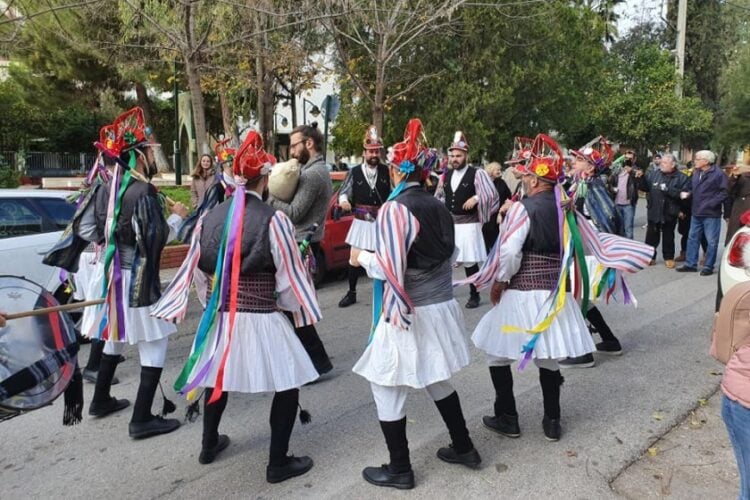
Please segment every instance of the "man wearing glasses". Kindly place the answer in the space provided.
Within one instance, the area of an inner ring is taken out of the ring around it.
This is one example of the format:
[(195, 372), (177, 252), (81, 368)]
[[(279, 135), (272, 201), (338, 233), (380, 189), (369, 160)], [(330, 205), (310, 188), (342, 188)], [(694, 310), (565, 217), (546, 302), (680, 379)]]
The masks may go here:
[[(289, 203), (280, 200), (270, 196), (268, 201), (271, 207), (281, 211), (291, 220), (295, 227), (295, 237), (298, 243), (304, 240), (313, 224), (319, 224), (312, 236), (310, 245), (313, 255), (318, 254), (318, 249), (323, 236), (326, 211), (333, 191), (332, 184), (322, 153), (324, 138), (314, 121), (311, 125), (302, 125), (293, 129), (290, 139), (289, 153), (291, 157), (296, 159), (302, 165), (296, 193)], [(320, 375), (329, 372), (332, 368), (332, 364), (314, 326), (312, 325), (294, 329)]]

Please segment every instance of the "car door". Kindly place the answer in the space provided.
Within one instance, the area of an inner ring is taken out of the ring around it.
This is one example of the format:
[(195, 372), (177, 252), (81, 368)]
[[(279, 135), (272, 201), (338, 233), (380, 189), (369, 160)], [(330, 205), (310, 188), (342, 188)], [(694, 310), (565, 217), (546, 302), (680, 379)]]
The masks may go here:
[[(56, 288), (55, 284), (58, 280), (58, 269), (41, 263), (43, 256), (58, 240), (62, 232), (61, 226), (66, 215), (58, 211), (55, 217), (57, 223), (48, 217), (38, 199), (15, 197), (0, 198), (0, 274), (22, 276), (52, 291)], [(66, 200), (59, 200), (64, 204)]]

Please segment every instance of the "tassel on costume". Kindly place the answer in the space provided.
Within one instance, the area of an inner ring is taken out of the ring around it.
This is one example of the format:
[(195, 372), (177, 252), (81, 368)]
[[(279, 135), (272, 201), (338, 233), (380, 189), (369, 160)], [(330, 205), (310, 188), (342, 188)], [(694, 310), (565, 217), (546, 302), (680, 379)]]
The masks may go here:
[(71, 380), (64, 393), (64, 402), (63, 425), (68, 426), (79, 424), (82, 420), (82, 414), (84, 402), (83, 389), (83, 381), (81, 372), (77, 364), (76, 365)]
[(205, 392), (205, 389), (192, 403), (187, 406), (185, 414), (185, 422), (195, 422), (201, 414), (200, 409), (200, 402)]
[(163, 389), (161, 382), (159, 382), (159, 388), (161, 392), (163, 399), (163, 406), (161, 412), (161, 416), (165, 416), (176, 411), (176, 405), (170, 400), (166, 396)]
[(308, 411), (304, 409), (298, 403), (299, 410), (300, 410), (299, 414), (299, 418), (302, 425), (305, 425), (311, 422), (311, 415)]

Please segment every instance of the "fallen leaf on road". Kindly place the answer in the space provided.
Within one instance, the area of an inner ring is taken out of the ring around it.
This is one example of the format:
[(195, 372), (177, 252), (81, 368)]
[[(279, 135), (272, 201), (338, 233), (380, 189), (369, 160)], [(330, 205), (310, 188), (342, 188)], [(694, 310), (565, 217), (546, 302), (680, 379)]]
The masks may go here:
[(407, 422), (410, 424), (415, 424), (416, 422), (416, 421), (411, 419), (407, 419)]
[(711, 376), (712, 375), (717, 376), (722, 375), (722, 373), (718, 371), (714, 370), (713, 370), (709, 372)]
[(623, 444), (623, 442), (619, 437), (615, 436), (615, 438), (618, 444)]
[(501, 473), (506, 471), (508, 470), (508, 466), (505, 464), (501, 463), (497, 463), (495, 466), (496, 470)]
[(577, 452), (571, 450), (567, 450), (566, 453), (567, 457), (572, 458), (574, 458), (578, 456)]
[(652, 414), (652, 417), (653, 419), (658, 421), (662, 421), (664, 417), (662, 413), (658, 411)]
[(648, 448), (647, 453), (648, 451), (649, 456), (654, 457), (658, 454), (658, 450), (659, 451), (657, 447), (650, 447), (652, 448)]
[(699, 406), (704, 407), (708, 406), (708, 400), (706, 399), (699, 399), (698, 402)]

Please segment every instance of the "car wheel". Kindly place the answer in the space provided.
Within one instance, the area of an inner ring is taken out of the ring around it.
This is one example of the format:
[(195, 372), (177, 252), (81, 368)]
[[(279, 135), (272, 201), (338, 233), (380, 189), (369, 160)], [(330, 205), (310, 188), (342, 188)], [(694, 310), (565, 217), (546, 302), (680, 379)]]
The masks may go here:
[(315, 251), (316, 269), (312, 277), (313, 283), (317, 289), (325, 278), (326, 270), (325, 256), (322, 250), (318, 249)]

